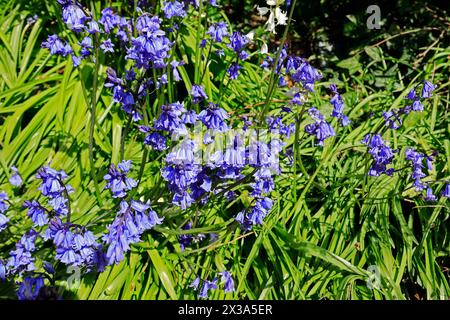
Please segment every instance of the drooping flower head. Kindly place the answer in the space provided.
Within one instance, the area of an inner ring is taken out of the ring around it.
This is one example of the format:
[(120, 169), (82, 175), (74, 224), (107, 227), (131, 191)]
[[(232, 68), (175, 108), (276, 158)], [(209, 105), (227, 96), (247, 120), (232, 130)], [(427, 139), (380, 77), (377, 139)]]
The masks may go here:
[(17, 168), (14, 166), (12, 166), (11, 169), (13, 172), (9, 180), (10, 184), (16, 187), (17, 187), (21, 186), (23, 181), (22, 178), (19, 173)]
[(192, 87), (191, 92), (192, 100), (194, 104), (197, 104), (204, 100), (207, 100), (208, 98), (201, 85), (194, 84)]
[(374, 135), (367, 134), (364, 138), (362, 142), (369, 147), (369, 153), (372, 157), (374, 161), (368, 173), (369, 176), (379, 176), (384, 173), (389, 176), (393, 175), (394, 169), (392, 168), (387, 168), (388, 165), (392, 163), (394, 155), (394, 151), (389, 147), (379, 134), (372, 134)]
[(318, 141), (318, 145), (322, 146), (325, 140), (330, 137), (336, 135), (335, 131), (330, 124), (325, 121), (323, 115), (315, 108), (310, 108), (308, 112), (311, 117), (315, 122), (311, 124), (305, 125), (305, 132), (311, 135), (315, 135)]
[(114, 198), (122, 198), (126, 196), (128, 191), (132, 190), (133, 188), (137, 186), (137, 182), (132, 178), (126, 177), (131, 167), (131, 160), (124, 160), (116, 166), (112, 163), (107, 174), (103, 177), (107, 182), (105, 188), (110, 189)]

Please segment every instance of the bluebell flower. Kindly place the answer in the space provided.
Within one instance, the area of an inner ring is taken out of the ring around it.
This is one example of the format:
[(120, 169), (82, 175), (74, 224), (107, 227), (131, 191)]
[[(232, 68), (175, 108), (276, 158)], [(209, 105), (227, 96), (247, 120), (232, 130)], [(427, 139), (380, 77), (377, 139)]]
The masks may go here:
[(3, 261), (3, 260), (0, 259), (0, 280), (5, 280), (6, 278), (6, 271), (7, 273), (6, 267)]
[(231, 80), (234, 80), (238, 78), (239, 72), (239, 71), (241, 68), (239, 64), (240, 63), (235, 63), (231, 64), (228, 70), (228, 73)]
[(324, 141), (328, 138), (336, 135), (335, 131), (330, 124), (325, 121), (322, 115), (316, 108), (310, 108), (308, 112), (311, 117), (315, 122), (311, 124), (305, 125), (305, 132), (311, 135), (315, 135), (318, 141), (318, 145), (323, 146)]
[(245, 60), (249, 57), (249, 53), (246, 51), (244, 50), (240, 52), (238, 56), (240, 60)]
[(262, 225), (264, 219), (271, 209), (273, 205), (273, 200), (267, 197), (263, 197), (257, 199), (255, 203), (250, 209), (249, 213), (246, 215), (244, 210), (240, 212), (236, 215), (235, 220), (239, 222), (242, 230), (251, 230), (253, 225)]
[(157, 16), (151, 18), (145, 15), (139, 17), (136, 24), (136, 28), (139, 32), (139, 36), (131, 40), (132, 46), (128, 49), (126, 58), (134, 60), (137, 68), (143, 68), (147, 69), (151, 68), (158, 69), (166, 68), (167, 64), (165, 60), (170, 58), (169, 52), (171, 48), (172, 44), (166, 36), (164, 31), (159, 29), (161, 21)]
[(425, 81), (423, 87), (421, 97), (424, 98), (430, 98), (432, 94), (432, 91), (434, 91), (435, 87), (431, 82), (427, 81)]
[(57, 171), (47, 166), (44, 166), (37, 171), (36, 178), (42, 180), (41, 184), (38, 188), (44, 196), (51, 197), (59, 196), (63, 192), (67, 189), (66, 188), (70, 189), (69, 185), (65, 186), (63, 182), (68, 178), (67, 174), (63, 170)]
[(140, 242), (140, 237), (143, 232), (152, 228), (156, 225), (162, 223), (162, 219), (157, 216), (148, 203), (144, 203), (137, 201), (131, 201), (131, 205), (124, 201), (120, 202), (120, 209), (114, 221), (107, 227), (108, 231), (102, 238), (108, 247), (105, 257), (108, 265), (117, 264), (123, 260), (126, 252), (130, 250), (130, 245), (136, 243)]
[(237, 53), (239, 53), (244, 49), (248, 42), (248, 39), (239, 32), (237, 30), (235, 33), (234, 31), (232, 35), (230, 38), (230, 42), (228, 46), (234, 51)]
[(101, 45), (100, 44), (100, 49), (102, 49), (104, 53), (110, 52), (114, 53), (114, 45), (111, 41), (111, 39), (106, 39), (108, 40), (103, 41)]
[(17, 168), (14, 166), (12, 166), (11, 169), (13, 172), (9, 180), (10, 184), (16, 187), (22, 186), (21, 185), (23, 181), (19, 173)]
[(82, 48), (80, 52), (83, 58), (88, 56), (91, 55), (91, 51), (89, 50), (93, 49), (92, 40), (93, 39), (89, 36), (86, 36), (82, 41), (80, 44), (80, 45)]
[(202, 110), (198, 115), (198, 117), (207, 128), (210, 129), (216, 130), (220, 132), (224, 132), (228, 130), (228, 127), (225, 121), (228, 117), (226, 111), (216, 105), (218, 104), (209, 103), (206, 109)]
[(434, 195), (432, 190), (431, 187), (427, 187), (426, 192), (426, 196), (424, 198), (425, 201), (428, 202), (433, 202), (437, 200), (437, 197)]
[(5, 230), (9, 221), (9, 218), (5, 215), (2, 213), (0, 213), (0, 232), (4, 230), (4, 228)]
[(198, 289), (200, 282), (200, 277), (197, 276), (194, 280), (189, 286), (190, 287), (194, 289), (194, 290), (198, 290)]
[(185, 63), (183, 61), (179, 62), (178, 62), (175, 60), (173, 60), (170, 64), (172, 69), (173, 77), (174, 81), (178, 82), (179, 81), (182, 79), (177, 68)]
[(102, 25), (105, 32), (109, 33), (116, 27), (120, 24), (120, 17), (114, 14), (112, 9), (110, 8), (104, 8), (101, 13), (101, 17), (98, 22)]
[(252, 195), (255, 196), (261, 196), (265, 194), (269, 193), (274, 190), (275, 186), (273, 179), (271, 170), (268, 168), (260, 168), (254, 175), (255, 182), (250, 184), (250, 185), (253, 189)]
[(7, 195), (4, 191), (1, 191), (0, 194), (0, 232), (6, 228), (9, 221), (9, 218), (4, 215), (4, 212), (8, 209), (9, 205), (8, 201), (9, 199)]
[(128, 173), (131, 167), (131, 160), (126, 160), (128, 161), (123, 160), (122, 162), (117, 165), (117, 167), (111, 164), (108, 174), (105, 175), (104, 178), (107, 182), (105, 188), (110, 189), (112, 193), (113, 198), (122, 198), (126, 196), (128, 191), (132, 190), (133, 188), (137, 186), (137, 182), (134, 179), (127, 177), (127, 173)]
[(48, 202), (53, 208), (57, 215), (65, 215), (69, 212), (66, 204), (68, 200), (66, 198), (66, 192), (69, 193), (73, 192), (72, 187), (68, 184), (64, 183), (68, 176), (63, 170), (57, 171), (47, 166), (44, 166), (37, 171), (36, 178), (43, 180), (38, 190), (42, 190), (41, 191), (43, 195), (49, 198)]
[(369, 153), (372, 157), (374, 161), (368, 173), (369, 176), (379, 176), (384, 173), (389, 176), (393, 175), (394, 169), (392, 168), (387, 169), (387, 165), (391, 164), (394, 156), (394, 152), (387, 144), (378, 133), (373, 135), (367, 134), (364, 138), (362, 142), (369, 147)]
[(345, 115), (344, 114), (341, 118), (341, 124), (343, 127), (348, 126), (351, 122), (351, 120)]
[(262, 225), (263, 221), (265, 217), (269, 212), (273, 204), (273, 201), (269, 198), (266, 197), (262, 198), (258, 198), (254, 205), (250, 210), (249, 215), (248, 213), (247, 219), (252, 222), (253, 225)]
[[(192, 235), (188, 234), (181, 234), (178, 238), (178, 242), (182, 251), (184, 251), (186, 247), (190, 246), (190, 245), (192, 241)], [(192, 228), (192, 222), (189, 222), (183, 226), (182, 229), (183, 230), (188, 230)], [(197, 285), (198, 287), (198, 284)]]
[(207, 100), (208, 98), (201, 85), (194, 84), (192, 87), (191, 92), (192, 100), (194, 104), (197, 104), (204, 100)]
[(41, 275), (36, 275), (38, 276), (32, 277), (28, 276), (24, 278), (22, 282), (19, 285), (18, 291), (17, 292), (17, 296), (19, 300), (36, 300), (42, 295), (41, 291), (44, 287), (44, 280)]
[(302, 99), (302, 95), (298, 92), (296, 93), (295, 93), (291, 101), (292, 104), (301, 105), (303, 104)]
[(192, 198), (189, 192), (184, 190), (184, 191), (174, 193), (174, 195), (171, 203), (179, 207), (183, 210), (185, 210), (190, 207), (195, 200)]
[(210, 290), (214, 290), (217, 289), (217, 279), (215, 279), (212, 281), (206, 280), (204, 281), (199, 293), (199, 298), (204, 298), (204, 299), (208, 298), (208, 294)]
[(401, 127), (402, 125), (402, 120), (397, 113), (396, 110), (390, 110), (386, 112), (382, 112), (382, 115), (385, 120), (385, 125), (391, 129), (397, 129)]
[(96, 21), (92, 20), (91, 20), (86, 24), (88, 25), (87, 28), (89, 34), (95, 34), (100, 33), (100, 29), (98, 23)]
[(32, 271), (36, 268), (34, 264), (35, 259), (32, 255), (36, 248), (35, 246), (35, 242), (39, 234), (38, 232), (33, 229), (31, 229), (23, 235), (17, 244), (15, 250), (10, 251), (10, 257), (7, 262), (6, 267), (9, 274), (20, 274), (23, 272), (27, 272)]
[(41, 46), (49, 50), (51, 55), (60, 55), (64, 57), (65, 57), (73, 52), (73, 51), (69, 44), (63, 43), (63, 41), (56, 35), (49, 35), (46, 41), (42, 42)]
[(72, 63), (75, 68), (79, 66), (81, 64), (82, 58), (75, 55), (76, 54), (71, 54), (72, 62)]
[(446, 184), (443, 190), (442, 191), (442, 196), (445, 197), (450, 198), (450, 183), (446, 183)]
[(254, 167), (270, 167), (272, 164), (272, 156), (271, 151), (269, 145), (261, 141), (252, 141), (246, 150), (246, 155), (247, 163)]
[(155, 122), (154, 126), (156, 130), (168, 131), (170, 133), (176, 132), (182, 135), (187, 133), (187, 130), (185, 126), (182, 122), (180, 117), (186, 110), (183, 104), (178, 102), (176, 102), (169, 105), (165, 105), (161, 106), (161, 114)]
[(186, 13), (184, 9), (184, 4), (176, 0), (172, 1), (173, 0), (168, 0), (164, 2), (162, 10), (165, 14), (166, 19), (171, 19), (175, 17), (179, 17), (182, 18), (186, 16)]
[(37, 227), (43, 226), (48, 224), (49, 220), (48, 215), (44, 207), (42, 207), (38, 201), (34, 200), (30, 201), (26, 200), (23, 205), (26, 208), (28, 208), (28, 215), (34, 224), (34, 226), (39, 226)]
[(148, 135), (147, 135), (144, 141), (144, 144), (151, 146), (154, 150), (159, 151), (163, 151), (167, 149), (168, 148), (167, 143), (167, 138), (163, 136), (156, 132), (152, 132)]
[(194, 110), (190, 110), (185, 113), (183, 113), (181, 117), (181, 121), (185, 124), (195, 124), (198, 119), (198, 116)]
[(242, 136), (237, 134), (232, 138), (232, 143), (228, 144), (222, 158), (221, 157), (220, 161), (221, 168), (234, 170), (235, 169), (242, 169), (246, 164), (246, 152)]
[(331, 114), (332, 117), (340, 118), (343, 115), (344, 103), (341, 96), (338, 92), (335, 84), (332, 84), (330, 87), (334, 95), (330, 101), (330, 102), (333, 106), (333, 110)]
[(224, 284), (224, 292), (227, 293), (227, 292), (231, 293), (235, 290), (234, 281), (232, 277), (231, 272), (227, 271), (225, 271), (218, 273), (221, 275), (222, 279), (221, 279)]
[(55, 274), (55, 270), (53, 265), (50, 263), (46, 261), (44, 261), (43, 264), (43, 268), (45, 271), (46, 272), (50, 274)]
[(415, 186), (416, 191), (420, 191), (425, 190), (426, 186), (422, 181), (422, 179), (427, 175), (422, 171), (423, 166), (424, 168), (423, 163), (426, 158), (424, 154), (418, 152), (412, 148), (408, 148), (405, 152), (405, 158), (411, 162), (413, 171), (412, 172), (411, 177), (414, 181), (413, 185)]
[(88, 19), (88, 18), (84, 12), (77, 3), (73, 3), (69, 2), (68, 4), (64, 5), (63, 4), (63, 9), (62, 16), (63, 20), (71, 31), (80, 32), (85, 29), (85, 23)]
[(322, 78), (322, 76), (317, 69), (316, 69), (310, 65), (307, 61), (303, 61), (300, 65), (295, 71), (291, 78), (293, 81), (302, 83), (303, 85), (307, 90), (312, 92), (314, 89), (314, 83)]
[(225, 22), (221, 21), (222, 22), (219, 22), (215, 25), (211, 25), (206, 33), (211, 36), (212, 39), (216, 42), (222, 42), (224, 37), (228, 37), (228, 26)]

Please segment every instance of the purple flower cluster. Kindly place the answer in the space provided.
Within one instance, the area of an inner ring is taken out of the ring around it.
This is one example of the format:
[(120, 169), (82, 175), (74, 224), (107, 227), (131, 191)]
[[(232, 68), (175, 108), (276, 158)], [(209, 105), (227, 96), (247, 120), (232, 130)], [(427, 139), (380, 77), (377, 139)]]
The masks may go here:
[[(218, 279), (217, 277), (212, 280), (201, 280), (200, 277), (196, 277), (193, 282), (188, 286), (192, 288), (196, 291), (199, 290), (199, 294), (198, 297), (202, 299), (207, 299), (208, 295), (211, 290), (216, 290), (218, 286)], [(234, 292), (235, 288), (234, 281), (231, 272), (227, 271), (217, 273), (221, 278), (221, 284), (223, 285), (223, 289), (225, 293), (230, 293)], [(200, 285), (201, 281), (202, 283), (201, 288)], [(200, 286), (200, 291), (199, 289)]]
[(57, 171), (47, 166), (45, 166), (38, 170), (38, 171), (35, 177), (43, 181), (38, 189), (41, 190), (42, 194), (48, 198), (48, 203), (53, 209), (58, 216), (63, 216), (67, 215), (68, 211), (67, 202), (68, 202), (67, 195), (73, 192), (72, 187), (64, 182), (68, 177), (66, 173), (63, 170)]
[(342, 98), (340, 94), (338, 93), (337, 88), (335, 84), (332, 84), (330, 87), (334, 95), (330, 101), (330, 102), (333, 106), (333, 110), (331, 114), (331, 116), (337, 118), (341, 120), (341, 125), (343, 126), (347, 126), (350, 122), (350, 121), (347, 116), (343, 113), (344, 107), (344, 103)]
[(391, 129), (395, 130), (401, 127), (403, 123), (401, 116), (403, 114), (408, 114), (413, 111), (416, 112), (422, 112), (424, 109), (423, 100), (430, 98), (435, 87), (432, 83), (428, 81), (424, 81), (421, 95), (419, 96), (417, 93), (417, 86), (408, 93), (406, 98), (410, 104), (398, 110), (394, 109), (383, 112), (382, 115), (385, 121), (385, 125)]
[(151, 229), (155, 226), (162, 223), (163, 219), (157, 216), (156, 212), (152, 210), (149, 203), (143, 203), (139, 201), (131, 200), (130, 202), (122, 201), (120, 204), (120, 208), (113, 222), (107, 227), (108, 231), (103, 237), (103, 240), (108, 247), (105, 258), (107, 265), (117, 264), (124, 259), (124, 253), (130, 250), (130, 245), (141, 241), (140, 238), (143, 232)]
[(7, 262), (5, 266), (7, 276), (21, 274), (24, 272), (34, 271), (36, 267), (34, 263), (35, 259), (32, 255), (36, 248), (34, 243), (39, 235), (39, 233), (33, 229), (24, 234), (16, 245), (16, 248), (10, 252), (10, 257)]
[(379, 134), (367, 134), (361, 142), (369, 147), (368, 153), (372, 156), (374, 162), (369, 170), (368, 175), (371, 176), (379, 176), (384, 173), (390, 177), (394, 172), (394, 168), (388, 168), (386, 167), (392, 163), (395, 151), (392, 150), (382, 138)]
[(33, 277), (27, 276), (23, 280), (19, 285), (17, 296), (19, 300), (35, 300), (39, 299), (39, 297), (43, 296), (43, 290), (45, 286), (43, 276), (37, 275)]
[(52, 240), (56, 248), (55, 260), (60, 261), (66, 265), (71, 266), (86, 267), (88, 270), (95, 266), (101, 272), (104, 268), (104, 261), (98, 258), (97, 251), (101, 249), (101, 245), (96, 240), (96, 238), (92, 232), (81, 226), (70, 223), (63, 223), (57, 216), (50, 221), (49, 226), (45, 233), (44, 238), (46, 240)]
[(134, 179), (127, 177), (127, 175), (131, 167), (131, 160), (126, 161), (124, 160), (115, 167), (114, 164), (111, 164), (108, 173), (103, 177), (107, 182), (104, 188), (110, 189), (112, 193), (112, 198), (123, 198), (127, 196), (127, 191), (131, 190), (138, 185)]
[(315, 122), (311, 124), (305, 125), (305, 132), (311, 135), (315, 135), (318, 141), (318, 145), (323, 146), (324, 141), (328, 138), (336, 135), (335, 131), (330, 124), (325, 121), (323, 115), (315, 108), (309, 108), (308, 112), (310, 116)]
[(8, 208), (9, 206), (9, 202), (8, 204), (9, 199), (7, 195), (4, 191), (1, 191), (0, 194), (0, 232), (6, 228), (9, 221), (9, 218), (4, 214)]

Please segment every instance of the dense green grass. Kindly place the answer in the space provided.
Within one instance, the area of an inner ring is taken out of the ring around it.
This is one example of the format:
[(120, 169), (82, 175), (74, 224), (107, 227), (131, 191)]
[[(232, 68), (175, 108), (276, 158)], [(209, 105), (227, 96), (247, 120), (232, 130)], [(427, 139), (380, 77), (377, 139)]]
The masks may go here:
[[(417, 68), (384, 53), (381, 46), (367, 47), (365, 51), (340, 63), (342, 74), (329, 70), (308, 103), (329, 114), (331, 109), (328, 86), (334, 80), (342, 92), (352, 124), (327, 141), (322, 149), (313, 145), (313, 140), (301, 131), (288, 142), (297, 149), (294, 165), (284, 162), (273, 196), (275, 204), (262, 227), (243, 235), (232, 219), (240, 202), (246, 202), (245, 195), (227, 205), (215, 200), (204, 207), (182, 212), (169, 206), (170, 196), (159, 174), (161, 157), (151, 150), (138, 192), (150, 198), (154, 209), (165, 218), (164, 224), (144, 236), (143, 242), (133, 248), (124, 261), (100, 274), (90, 273), (83, 277), (79, 288), (65, 291), (66, 297), (80, 299), (192, 299), (197, 296), (188, 287), (197, 274), (205, 278), (217, 270), (232, 270), (237, 288), (235, 293), (226, 295), (218, 290), (212, 293), (212, 299), (446, 299), (450, 296), (448, 269), (450, 265), (449, 201), (444, 198), (430, 205), (412, 190), (408, 169), (400, 170), (392, 177), (370, 177), (366, 175), (370, 160), (361, 141), (365, 134), (379, 130), (392, 147), (400, 151), (395, 163), (396, 169), (407, 167), (403, 152), (409, 145), (429, 154), (439, 150), (431, 180), (449, 180), (450, 159), (449, 86), (450, 49), (436, 46), (432, 49), (432, 56)], [(0, 189), (8, 193), (14, 204), (11, 227), (0, 235), (0, 258), (5, 258), (23, 232), (32, 226), (20, 204), (25, 200), (39, 197), (35, 171), (46, 164), (66, 171), (75, 190), (71, 204), (74, 222), (87, 225), (99, 234), (114, 217), (115, 206), (105, 190), (98, 199), (91, 176), (88, 150), (89, 104), (94, 94), (98, 97), (95, 135), (95, 171), (102, 191), (104, 186), (102, 179), (110, 163), (119, 162), (121, 139), (127, 120), (112, 100), (110, 91), (103, 87), (106, 66), (101, 65), (99, 71), (99, 90), (92, 92), (94, 66), (89, 64), (77, 70), (67, 61), (51, 57), (39, 44), (46, 34), (41, 20), (27, 27), (22, 7), (4, 7), (0, 13)], [(257, 65), (246, 63), (243, 78), (226, 86), (222, 107), (230, 112), (254, 114), (265, 100), (270, 73), (262, 73)], [(429, 79), (438, 86), (433, 98), (426, 103), (424, 112), (407, 115), (402, 129), (395, 131), (384, 128), (381, 111), (403, 106), (405, 94), (422, 79)], [(218, 233), (218, 241), (181, 252), (177, 240), (186, 217), (197, 216), (199, 228), (191, 229), (191, 233)], [(141, 136), (134, 134), (127, 136), (123, 157), (135, 163), (133, 174), (137, 176), (143, 153)], [(209, 95), (218, 98), (218, 84), (225, 69), (223, 62), (213, 60), (203, 81)], [(179, 54), (186, 62), (195, 60), (196, 25), (194, 20), (180, 40)], [(11, 164), (17, 166), (27, 184), (19, 190), (13, 188), (7, 183)], [(194, 79), (192, 66), (188, 64), (182, 73), (183, 85), (188, 91)], [(13, 282), (0, 283), (0, 298), (14, 298)], [(157, 109), (167, 99), (163, 93), (148, 106), (153, 119)], [(67, 274), (62, 266), (57, 266), (60, 287), (67, 286)], [(273, 95), (275, 101), (288, 99), (280, 90)], [(42, 249), (36, 254), (45, 260), (51, 251)], [(50, 14), (58, 15), (56, 6), (48, 5)], [(310, 121), (303, 116), (300, 128)], [(285, 121), (292, 121), (294, 115), (287, 115)], [(178, 88), (181, 100), (183, 88)]]

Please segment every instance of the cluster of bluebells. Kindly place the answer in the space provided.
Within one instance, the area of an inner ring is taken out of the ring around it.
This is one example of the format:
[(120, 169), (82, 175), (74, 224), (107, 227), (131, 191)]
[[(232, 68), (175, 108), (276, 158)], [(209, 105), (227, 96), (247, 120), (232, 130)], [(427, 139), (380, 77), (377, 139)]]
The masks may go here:
[[(130, 245), (141, 241), (141, 235), (146, 231), (151, 229), (163, 221), (150, 206), (150, 203), (144, 203), (138, 200), (121, 200), (119, 210), (113, 222), (107, 226), (107, 232), (101, 237), (107, 248), (104, 258), (106, 265), (119, 264), (124, 258), (124, 254), (130, 250)], [(106, 187), (111, 190), (113, 198), (128, 198), (128, 192), (138, 185), (134, 179), (126, 177), (131, 167), (131, 161), (124, 161), (115, 166), (111, 165), (109, 172), (104, 178), (108, 181)]]
[(66, 173), (63, 170), (57, 171), (47, 166), (44, 166), (37, 171), (36, 178), (42, 180), (41, 186), (37, 189), (41, 191), (42, 195), (48, 198), (48, 203), (53, 209), (57, 216), (66, 216), (69, 210), (67, 205), (68, 201), (67, 196), (74, 191), (73, 190), (72, 187), (64, 182), (68, 177)]
[(331, 84), (330, 88), (334, 95), (333, 96), (330, 101), (330, 102), (333, 106), (333, 110), (332, 111), (331, 116), (341, 120), (341, 125), (345, 127), (346, 126), (350, 124), (350, 120), (348, 118), (344, 113), (344, 102), (341, 96), (337, 90), (337, 88), (335, 84)]
[[(425, 182), (425, 178), (428, 176), (424, 168), (429, 173), (433, 171), (433, 162), (437, 156), (437, 152), (427, 155), (416, 150), (410, 147), (405, 150), (405, 158), (411, 165), (411, 173), (410, 177), (413, 182), (412, 184), (416, 192), (420, 193), (425, 191), (423, 198), (426, 202), (433, 202), (438, 200), (438, 196), (436, 196), (432, 188), (432, 182)], [(398, 110), (390, 110), (382, 113), (386, 126), (394, 130), (400, 128), (403, 122), (401, 118), (401, 114), (408, 114), (413, 111), (421, 113), (424, 109), (423, 101), (431, 97), (436, 86), (426, 80), (417, 85), (408, 93), (406, 98), (409, 104)], [(371, 154), (374, 162), (367, 175), (378, 176), (383, 173), (391, 176), (394, 172), (393, 168), (387, 169), (387, 165), (392, 164), (395, 151), (388, 147), (386, 142), (382, 139), (380, 134), (369, 134), (363, 139), (363, 143), (369, 147), (369, 154)], [(450, 183), (446, 182), (441, 193), (443, 197), (450, 197)], [(417, 93), (419, 84), (423, 86), (420, 95)]]
[(305, 132), (316, 137), (318, 145), (323, 146), (325, 140), (328, 138), (337, 135), (333, 128), (329, 123), (325, 121), (324, 116), (315, 108), (313, 107), (308, 110), (308, 113), (315, 122), (305, 126)]
[[(423, 169), (426, 167), (429, 174), (433, 169), (433, 162), (435, 154), (428, 156), (424, 154), (419, 152), (412, 148), (408, 148), (405, 152), (405, 157), (411, 164), (412, 171), (411, 174), (411, 178), (413, 181), (413, 185), (416, 191), (420, 192), (426, 189), (426, 194), (423, 199), (428, 202), (436, 201), (438, 198), (433, 193), (433, 191), (429, 183), (423, 181), (427, 176)], [(445, 191), (446, 188), (448, 188), (448, 184), (444, 189), (443, 194), (444, 197), (448, 196)]]
[[(238, 118), (242, 130), (237, 130), (228, 113), (207, 94), (200, 83), (194, 83), (189, 90), (190, 99), (186, 102), (173, 100), (161, 106), (157, 117), (148, 125), (143, 109), (153, 93), (162, 92), (169, 81), (182, 81), (179, 68), (186, 63), (175, 58), (174, 49), (177, 32), (190, 7), (199, 8), (199, 0), (162, 0), (161, 17), (141, 10), (150, 7), (149, 1), (137, 1), (136, 17), (131, 18), (119, 16), (112, 8), (105, 8), (97, 21), (77, 0), (58, 0), (62, 10), (62, 19), (67, 27), (77, 35), (79, 42), (73, 46), (56, 35), (50, 35), (42, 44), (51, 54), (66, 57), (71, 56), (74, 67), (89, 59), (96, 63), (102, 53), (107, 61), (118, 53), (125, 53), (124, 71), (121, 75), (111, 68), (107, 68), (105, 86), (111, 89), (114, 100), (145, 136), (144, 144), (156, 152), (164, 152), (161, 174), (170, 192), (171, 204), (185, 211), (192, 206), (205, 206), (222, 195), (230, 202), (238, 199), (237, 189), (249, 191), (250, 204), (232, 215), (244, 232), (262, 223), (273, 207), (272, 193), (275, 188), (274, 176), (281, 174), (278, 159), (286, 140), (296, 131), (295, 123), (283, 123), (282, 117), (265, 117), (265, 124), (270, 134), (265, 140), (252, 128), (253, 123), (245, 117)], [(55, 249), (54, 259), (62, 264), (102, 272), (106, 266), (121, 263), (133, 244), (140, 242), (144, 233), (163, 223), (163, 219), (152, 208), (149, 201), (133, 198), (139, 182), (131, 177), (131, 161), (123, 161), (116, 165), (112, 164), (104, 178), (106, 186), (116, 204), (117, 213), (104, 234), (96, 235), (85, 226), (70, 222), (70, 195), (74, 190), (66, 182), (68, 176), (47, 166), (40, 169), (36, 176), (42, 182), (39, 188), (47, 203), (27, 199), (23, 204), (33, 225), (20, 239), (5, 261), (0, 259), (0, 279), (18, 276), (22, 279), (18, 292), (19, 299), (35, 299), (40, 298), (45, 287), (44, 279), (37, 273), (35, 252), (37, 241), (52, 243)], [(283, 46), (278, 55), (269, 54), (267, 47), (263, 51), (262, 69), (274, 72), (278, 87), (294, 87), (291, 102), (281, 110), (289, 112), (305, 103), (309, 93), (315, 91), (315, 83), (322, 78), (321, 73), (303, 58), (288, 54), (288, 47)], [(220, 21), (206, 27), (205, 38), (199, 42), (202, 52), (209, 42), (208, 59), (212, 49), (220, 59), (226, 52), (231, 60), (227, 73), (230, 80), (237, 80), (243, 68), (243, 61), (249, 59), (248, 46), (253, 39), (251, 35), (244, 35), (238, 31), (230, 32), (227, 23)], [(369, 134), (363, 140), (373, 160), (369, 176), (392, 175), (395, 171), (391, 167), (395, 153), (382, 138), (380, 134)], [(425, 80), (420, 97), (415, 87), (407, 96), (411, 104), (402, 109), (384, 112), (383, 116), (389, 128), (396, 129), (402, 125), (400, 114), (423, 110), (422, 100), (430, 97), (435, 85)], [(413, 168), (412, 178), (417, 191), (426, 190), (425, 200), (432, 201), (437, 199), (428, 183), (424, 183), (423, 162), (430, 172), (433, 156), (426, 156), (412, 149), (407, 149), (406, 156)], [(330, 122), (315, 106), (307, 110), (312, 122), (303, 129), (322, 146), (326, 139), (337, 135)], [(221, 285), (226, 293), (234, 292), (234, 282), (230, 272), (224, 270), (211, 280), (196, 278), (190, 286), (204, 299)], [(284, 1), (267, 0), (268, 7), (258, 9), (261, 15), (269, 13), (268, 29), (275, 33), (275, 26), (287, 24), (287, 17), (281, 6)], [(331, 117), (339, 120), (341, 126), (346, 126), (351, 122), (344, 113), (344, 102), (335, 85), (331, 85)], [(179, 235), (178, 242), (182, 251), (207, 237), (203, 234), (186, 234)], [(7, 227), (9, 219), (5, 214), (10, 204), (6, 193), (0, 192), (0, 232)], [(10, 184), (18, 188), (24, 182), (14, 166)], [(442, 192), (443, 196), (450, 197), (450, 186), (447, 182)], [(44, 265), (44, 271), (54, 274), (53, 266)], [(193, 226), (191, 221), (181, 228), (189, 231)], [(218, 6), (215, 0), (209, 0), (209, 5)]]
[(368, 153), (373, 157), (373, 163), (368, 173), (369, 176), (379, 176), (383, 173), (391, 177), (394, 172), (394, 168), (386, 168), (393, 163), (392, 162), (396, 150), (392, 150), (388, 145), (387, 142), (382, 139), (381, 135), (377, 134), (367, 134), (363, 139), (362, 143), (368, 146), (369, 150)]
[[(44, 298), (41, 293), (44, 288), (44, 279), (38, 271), (34, 254), (38, 242), (52, 242), (55, 249), (54, 259), (67, 266), (77, 267), (88, 272), (94, 269), (101, 273), (107, 265), (119, 262), (124, 259), (124, 253), (129, 250), (129, 245), (140, 241), (139, 237), (145, 231), (150, 229), (156, 225), (163, 222), (151, 208), (149, 204), (133, 200), (122, 200), (128, 196), (128, 192), (136, 186), (136, 181), (126, 176), (132, 164), (128, 161), (123, 161), (116, 167), (111, 165), (109, 173), (104, 178), (108, 180), (106, 187), (111, 190), (113, 198), (121, 198), (120, 209), (114, 221), (107, 228), (107, 233), (98, 237), (84, 226), (72, 223), (70, 219), (70, 203), (69, 194), (72, 189), (65, 181), (68, 176), (63, 170), (57, 171), (44, 165), (35, 176), (42, 181), (38, 188), (43, 196), (47, 197), (48, 209), (37, 200), (27, 200), (22, 204), (27, 210), (27, 214), (33, 224), (32, 228), (23, 235), (16, 244), (15, 249), (10, 252), (7, 260), (0, 259), (0, 280), (18, 277), (23, 279), (19, 286), (18, 293), (18, 299), (31, 299)], [(8, 219), (4, 214), (10, 205), (6, 193), (0, 192), (0, 232), (7, 226)], [(44, 263), (43, 269), (48, 273), (54, 273), (54, 268), (49, 263)]]
[(0, 232), (6, 228), (9, 221), (9, 219), (5, 214), (9, 206), (9, 202), (8, 204), (9, 199), (5, 191), (0, 191)]
[(428, 81), (424, 81), (422, 89), (420, 96), (417, 92), (417, 86), (415, 87), (408, 93), (406, 98), (409, 104), (402, 108), (398, 110), (394, 109), (383, 112), (382, 115), (385, 121), (385, 125), (391, 129), (398, 129), (402, 126), (403, 122), (401, 115), (404, 114), (408, 114), (411, 112), (421, 112), (424, 110), (424, 106), (423, 101), (431, 97), (435, 87), (432, 83)]
[[(218, 289), (218, 284), (219, 280), (217, 276), (212, 280), (208, 280), (206, 279), (202, 281), (200, 277), (196, 277), (193, 282), (188, 286), (198, 292), (198, 297), (202, 299), (207, 299), (210, 291)], [(218, 272), (218, 276), (220, 276), (220, 283), (223, 287), (223, 291), (226, 293), (231, 293), (235, 291), (235, 287), (231, 272), (228, 271)]]

